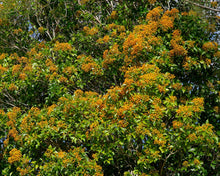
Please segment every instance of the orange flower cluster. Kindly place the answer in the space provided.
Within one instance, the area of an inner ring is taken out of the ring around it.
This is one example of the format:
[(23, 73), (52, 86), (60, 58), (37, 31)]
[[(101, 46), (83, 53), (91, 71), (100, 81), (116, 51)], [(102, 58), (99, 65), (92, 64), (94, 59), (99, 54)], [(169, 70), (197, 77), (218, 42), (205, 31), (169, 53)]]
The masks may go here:
[(17, 35), (21, 33), (22, 32), (24, 31), (20, 28), (19, 29), (15, 29), (13, 33)]
[(46, 66), (50, 68), (48, 69), (52, 72), (57, 72), (58, 70), (57, 66), (49, 59), (48, 59), (44, 62), (46, 62)]
[(25, 66), (23, 70), (23, 72), (28, 72), (32, 71), (32, 66), (33, 65), (29, 64)]
[(81, 66), (81, 69), (85, 72), (90, 72), (90, 70), (92, 74), (95, 74), (100, 75), (101, 73), (101, 71), (99, 65), (93, 60), (91, 56), (84, 58), (84, 60)]
[(13, 83), (11, 83), (8, 88), (10, 91), (13, 91), (18, 89), (18, 87)]
[(206, 124), (201, 125), (203, 126), (199, 126), (195, 128), (197, 132), (207, 132), (213, 134), (213, 132), (214, 126), (212, 124), (206, 123)]
[(173, 121), (172, 124), (173, 122), (173, 127), (174, 129), (178, 129), (182, 127), (183, 125), (183, 123), (179, 121)]
[(147, 1), (151, 4), (154, 4), (157, 0), (149, 0)]
[(140, 79), (139, 84), (140, 86), (147, 85), (151, 85), (155, 83), (158, 78), (158, 73), (157, 73), (151, 72), (153, 73), (148, 73), (141, 76), (140, 77), (141, 81)]
[(42, 26), (38, 28), (39, 33), (43, 34), (44, 32), (44, 28)]
[(90, 29), (89, 27), (85, 26), (83, 29), (83, 30), (86, 34), (87, 35), (94, 35), (98, 33), (99, 32), (98, 28), (94, 27)]
[(8, 159), (8, 162), (11, 164), (15, 162), (20, 161), (20, 160), (22, 156), (21, 151), (16, 149), (15, 147), (14, 149), (13, 149), (9, 152), (10, 156)]
[(200, 165), (200, 161), (198, 159), (194, 159), (193, 163), (196, 165)]
[(30, 171), (30, 167), (28, 167), (23, 169), (19, 167), (15, 169), (19, 172), (20, 172), (20, 175), (23, 176), (28, 175), (29, 171)]
[(135, 95), (132, 95), (131, 99), (130, 99), (133, 103), (138, 104), (142, 102), (148, 102), (150, 99), (151, 98), (147, 95), (137, 94), (133, 94)]
[(136, 35), (135, 33), (131, 33), (125, 40), (125, 41), (123, 45), (123, 49), (124, 53), (128, 53), (129, 49), (131, 50), (131, 55), (135, 55), (139, 54), (142, 50), (144, 46), (143, 45), (144, 40), (141, 35)]
[(184, 161), (182, 164), (183, 167), (188, 167), (189, 166), (189, 162), (188, 161)]
[(187, 42), (186, 40), (186, 46), (187, 44), (188, 48), (193, 48), (195, 43), (195, 41), (188, 40)]
[(124, 118), (127, 111), (130, 111), (133, 106), (134, 106), (133, 103), (125, 103), (124, 105), (117, 110), (117, 114), (120, 118)]
[(159, 45), (161, 45), (162, 41), (161, 37), (152, 36), (148, 38), (148, 44), (156, 46)]
[(20, 71), (21, 65), (14, 65), (12, 68), (12, 73), (13, 75), (17, 73), (18, 73), (19, 69)]
[(197, 138), (196, 134), (194, 133), (191, 134), (186, 138), (189, 139), (191, 142), (196, 140)]
[(212, 1), (211, 4), (211, 6), (215, 8), (216, 6), (217, 8), (218, 2), (216, 1)]
[(111, 15), (110, 16), (111, 19), (115, 19), (117, 14), (117, 12), (116, 11), (112, 11)]
[(54, 51), (68, 51), (72, 50), (72, 48), (70, 44), (68, 43), (62, 43), (56, 42), (56, 43), (54, 47)]
[(65, 83), (69, 81), (68, 80), (66, 77), (62, 76), (59, 78), (59, 80), (61, 83)]
[(118, 48), (119, 46), (118, 44), (114, 44), (110, 50), (105, 50), (103, 53), (103, 59), (104, 59), (102, 63), (103, 68), (108, 68), (109, 65), (113, 64), (116, 59), (121, 53)]
[(1, 64), (0, 67), (0, 74), (2, 74), (8, 70), (7, 68), (2, 66)]
[(46, 155), (44, 156), (51, 157), (53, 155), (54, 151), (53, 150), (48, 148), (44, 154)]
[(175, 103), (177, 99), (177, 97), (175, 96), (170, 96), (169, 98), (171, 103)]
[(185, 105), (187, 106), (181, 105), (180, 105), (178, 109), (176, 111), (177, 115), (180, 116), (185, 117), (183, 118), (190, 117), (193, 115), (192, 109), (192, 106), (189, 106)]
[(154, 36), (152, 35), (155, 34), (158, 28), (158, 23), (155, 21), (149, 21), (148, 24), (144, 25), (146, 24), (142, 25), (143, 24), (139, 25), (136, 25), (134, 28), (133, 33), (140, 36), (140, 37), (145, 38), (146, 36), (150, 37)]
[(6, 55), (7, 54), (3, 53), (0, 55), (0, 60), (1, 60), (5, 59)]
[(220, 51), (216, 51), (218, 52), (214, 53), (214, 57), (219, 58), (220, 58)]
[(217, 51), (218, 49), (218, 44), (215, 42), (208, 42), (204, 43), (202, 47), (204, 49), (202, 50), (209, 51)]
[(183, 64), (183, 68), (186, 70), (190, 70), (191, 67), (198, 64), (197, 61), (194, 61), (196, 60), (190, 57), (188, 57), (186, 56), (184, 61)]
[(26, 57), (21, 57), (19, 58), (16, 59), (20, 62), (18, 63), (28, 63), (29, 59)]
[(155, 21), (159, 20), (160, 17), (162, 12), (163, 12), (163, 10), (160, 6), (158, 7), (157, 7), (148, 12), (147, 16), (146, 17), (147, 22), (148, 20), (152, 21), (150, 20)]
[(188, 12), (182, 12), (181, 15), (183, 16), (187, 16), (188, 14)]
[(174, 8), (170, 10), (167, 10), (164, 14), (173, 18), (173, 19), (177, 17), (179, 13), (179, 10), (175, 8)]
[(22, 132), (27, 132), (31, 131), (31, 129), (33, 125), (33, 123), (29, 123), (30, 118), (31, 119), (30, 115), (26, 115), (28, 116), (25, 116), (22, 120), (20, 127), (21, 127)]
[(165, 146), (166, 142), (166, 140), (162, 140), (156, 139), (154, 140), (154, 144), (157, 144), (163, 147)]
[[(19, 134), (18, 133), (18, 132), (14, 126), (13, 128), (9, 130), (8, 135), (14, 138), (14, 141), (18, 141), (20, 138)], [(9, 122), (10, 122), (10, 121), (9, 120)]]
[(172, 29), (174, 25), (173, 23), (173, 19), (170, 17), (164, 14), (160, 20), (159, 22), (160, 22), (161, 27), (163, 31), (167, 31), (168, 29)]
[(171, 45), (173, 48), (174, 49), (170, 50), (170, 55), (171, 57), (178, 56), (185, 56), (187, 54), (187, 50), (181, 45), (184, 44), (184, 40), (183, 42), (181, 35), (180, 37), (179, 32), (175, 31), (174, 30), (173, 36), (171, 42), (170, 40)]
[(65, 67), (62, 72), (68, 75), (69, 76), (71, 76), (73, 72), (74, 73), (78, 71), (77, 70), (74, 66), (67, 66), (69, 67)]
[(99, 43), (107, 43), (108, 42), (110, 38), (109, 35), (105, 35), (104, 37), (97, 40), (96, 42)]
[(180, 83), (175, 83), (172, 85), (172, 89), (173, 88), (176, 90), (181, 90), (182, 86)]
[(25, 73), (21, 73), (19, 76), (19, 77), (21, 80), (25, 80), (27, 77), (27, 76)]
[(103, 28), (106, 30), (115, 30), (119, 32), (123, 32), (127, 29), (124, 28), (126, 27), (122, 25), (117, 25), (114, 23), (112, 23), (107, 25)]
[(57, 157), (61, 159), (65, 157), (66, 156), (66, 152), (60, 151), (57, 153)]
[(191, 101), (193, 104), (192, 108), (194, 112), (201, 112), (202, 109), (203, 111), (204, 105), (204, 98), (196, 98)]

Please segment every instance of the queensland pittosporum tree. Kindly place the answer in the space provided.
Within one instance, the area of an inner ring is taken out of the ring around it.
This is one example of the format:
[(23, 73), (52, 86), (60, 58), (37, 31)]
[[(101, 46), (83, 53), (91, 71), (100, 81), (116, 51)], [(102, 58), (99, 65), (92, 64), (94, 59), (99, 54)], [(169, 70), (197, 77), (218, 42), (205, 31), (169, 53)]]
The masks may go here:
[[(89, 1), (38, 1), (30, 4), (31, 13), (20, 4), (24, 1), (16, 1), (31, 25), (24, 35), (30, 38), (23, 41), (29, 43), (27, 51), (1, 49), (0, 62), (1, 77), (0, 81), (1, 131), (1, 169), (3, 175), (103, 175), (178, 175), (214, 175), (218, 172), (219, 152), (218, 132), (219, 112), (219, 78), (218, 72), (220, 56), (217, 43), (209, 41), (209, 35), (202, 20), (193, 13), (181, 12), (177, 8), (166, 10), (161, 7), (152, 8), (160, 3), (152, 0), (147, 3), (143, 1), (105, 1), (109, 3)], [(74, 16), (73, 23), (69, 22), (66, 15), (70, 13)], [(28, 30), (33, 30), (32, 38), (28, 35)], [(7, 27), (6, 23), (1, 23), (5, 31)], [(3, 2), (1, 9), (6, 7)], [(75, 8), (80, 11), (72, 12)], [(98, 2), (103, 5), (97, 7)]]

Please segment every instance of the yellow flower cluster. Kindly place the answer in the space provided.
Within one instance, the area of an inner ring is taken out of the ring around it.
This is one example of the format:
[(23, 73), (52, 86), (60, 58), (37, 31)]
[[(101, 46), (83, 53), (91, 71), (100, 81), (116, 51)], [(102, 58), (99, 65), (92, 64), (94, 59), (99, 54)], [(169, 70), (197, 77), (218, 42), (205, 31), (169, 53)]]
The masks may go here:
[(15, 162), (20, 161), (20, 160), (22, 156), (21, 151), (16, 149), (15, 147), (14, 149), (13, 149), (9, 152), (10, 156), (8, 159), (8, 162), (11, 164)]

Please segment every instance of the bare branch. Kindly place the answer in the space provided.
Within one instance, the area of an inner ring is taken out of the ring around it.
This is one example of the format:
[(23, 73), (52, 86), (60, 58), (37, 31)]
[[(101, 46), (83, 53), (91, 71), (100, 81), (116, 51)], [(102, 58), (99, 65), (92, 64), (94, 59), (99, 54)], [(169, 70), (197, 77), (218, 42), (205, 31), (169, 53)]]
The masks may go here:
[(218, 9), (211, 8), (206, 6), (201, 5), (188, 0), (184, 0), (187, 2), (199, 7), (213, 11), (218, 12), (220, 12), (220, 10)]

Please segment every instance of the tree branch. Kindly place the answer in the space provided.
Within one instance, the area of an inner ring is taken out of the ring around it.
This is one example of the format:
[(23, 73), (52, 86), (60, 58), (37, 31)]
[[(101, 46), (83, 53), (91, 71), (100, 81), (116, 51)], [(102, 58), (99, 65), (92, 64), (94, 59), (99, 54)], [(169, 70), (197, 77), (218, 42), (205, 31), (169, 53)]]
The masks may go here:
[(213, 11), (218, 12), (220, 12), (220, 10), (218, 9), (211, 8), (206, 6), (201, 5), (188, 0), (184, 0), (187, 2), (199, 7)]

